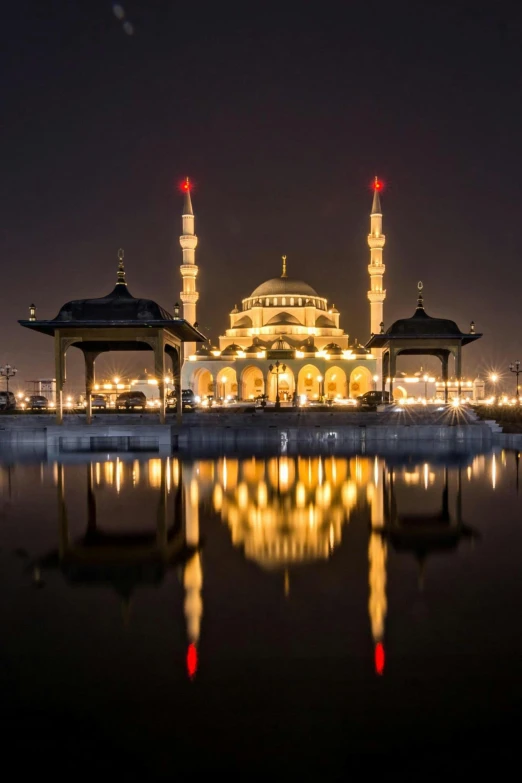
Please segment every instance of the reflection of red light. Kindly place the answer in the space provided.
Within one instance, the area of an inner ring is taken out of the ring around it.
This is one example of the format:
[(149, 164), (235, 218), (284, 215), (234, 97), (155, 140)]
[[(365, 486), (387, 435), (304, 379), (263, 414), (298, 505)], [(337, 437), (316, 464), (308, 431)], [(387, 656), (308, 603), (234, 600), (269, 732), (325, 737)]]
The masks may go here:
[(195, 675), (197, 671), (198, 665), (198, 655), (196, 646), (194, 643), (190, 643), (188, 647), (186, 659), (187, 671), (189, 678), (192, 679)]
[(385, 653), (383, 644), (380, 642), (378, 642), (375, 647), (375, 670), (378, 675), (382, 675), (384, 670), (385, 660)]
[(383, 185), (384, 185), (383, 181), (378, 179), (376, 176), (373, 183), (373, 187), (374, 191), (380, 191), (383, 189)]

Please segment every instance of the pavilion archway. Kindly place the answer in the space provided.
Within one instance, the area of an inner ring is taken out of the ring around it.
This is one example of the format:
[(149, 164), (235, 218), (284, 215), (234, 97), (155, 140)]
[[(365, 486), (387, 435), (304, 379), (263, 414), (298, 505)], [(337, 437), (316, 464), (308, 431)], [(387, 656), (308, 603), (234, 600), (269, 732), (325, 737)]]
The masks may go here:
[(393, 390), (393, 399), (396, 400), (407, 399), (408, 396), (407, 391), (403, 386), (396, 386)]
[(347, 391), (347, 378), (344, 369), (337, 366), (333, 366), (328, 368), (325, 374), (324, 393), (327, 399), (343, 398), (348, 396)]
[(244, 368), (240, 377), (240, 398), (243, 400), (248, 400), (253, 399), (265, 393), (265, 385), (262, 370), (258, 367), (252, 365)]
[(215, 396), (224, 400), (228, 397), (232, 398), (238, 396), (238, 388), (236, 372), (233, 367), (229, 366), (220, 370), (217, 375), (216, 382)]
[(350, 375), (350, 382), (349, 397), (357, 397), (373, 389), (373, 381), (371, 373), (366, 367), (359, 366), (354, 369)]

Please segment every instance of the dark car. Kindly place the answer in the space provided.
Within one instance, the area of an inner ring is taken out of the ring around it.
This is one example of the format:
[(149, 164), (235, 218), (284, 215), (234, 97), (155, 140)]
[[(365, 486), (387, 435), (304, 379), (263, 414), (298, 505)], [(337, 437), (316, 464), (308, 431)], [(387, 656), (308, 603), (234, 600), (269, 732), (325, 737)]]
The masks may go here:
[(13, 393), (5, 391), (0, 391), (0, 410), (8, 410), (16, 408), (16, 399)]
[(378, 405), (392, 402), (392, 398), (389, 392), (385, 392), (373, 390), (374, 391), (369, 391), (357, 397), (358, 405), (362, 407), (374, 408)]
[[(185, 409), (190, 409), (196, 407), (196, 396), (192, 389), (183, 389), (182, 392), (182, 407)], [(167, 408), (176, 408), (177, 404), (177, 398), (175, 393), (171, 392), (168, 396), (167, 394), (166, 402)]]
[(27, 408), (35, 410), (36, 409), (48, 409), (49, 403), (47, 397), (40, 395), (31, 395), (27, 403)]
[(125, 409), (127, 410), (137, 408), (146, 408), (147, 400), (146, 395), (140, 391), (134, 391), (129, 391), (123, 392), (116, 398), (116, 409)]

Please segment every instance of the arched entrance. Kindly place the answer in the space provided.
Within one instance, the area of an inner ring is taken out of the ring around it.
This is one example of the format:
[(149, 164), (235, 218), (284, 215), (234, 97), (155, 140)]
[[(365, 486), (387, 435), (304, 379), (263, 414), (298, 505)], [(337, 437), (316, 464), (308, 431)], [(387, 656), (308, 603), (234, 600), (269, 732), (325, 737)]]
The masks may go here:
[(210, 371), (205, 368), (199, 368), (194, 373), (192, 379), (192, 387), (195, 394), (203, 400), (207, 398), (210, 395), (214, 395), (214, 390), (215, 392), (213, 377)]
[[(284, 371), (280, 365), (278, 373), (274, 367), (273, 371), (268, 373), (267, 383), (268, 393), (268, 397), (271, 402), (277, 400), (277, 391), (279, 391), (279, 400), (282, 402), (292, 400), (295, 387), (295, 380), (293, 372), (286, 365)], [(285, 363), (281, 362), (281, 366)]]
[(357, 397), (373, 389), (373, 382), (371, 374), (367, 367), (357, 366), (352, 372), (350, 376), (350, 382), (349, 397)]
[(227, 367), (219, 370), (216, 380), (216, 384), (215, 395), (216, 399), (220, 400), (232, 399), (237, 397), (238, 391), (236, 372), (232, 367)]
[(325, 378), (324, 391), (326, 399), (334, 399), (347, 397), (347, 382), (345, 370), (337, 366), (329, 367), (325, 374)]
[(249, 366), (244, 368), (240, 378), (240, 396), (242, 400), (248, 400), (253, 399), (265, 393), (265, 385), (262, 371), (259, 367), (253, 366)]
[(297, 392), (299, 396), (305, 396), (310, 400), (319, 398), (321, 391), (321, 381), (319, 381), (321, 374), (318, 368), (310, 364), (308, 364), (301, 368), (298, 375)]

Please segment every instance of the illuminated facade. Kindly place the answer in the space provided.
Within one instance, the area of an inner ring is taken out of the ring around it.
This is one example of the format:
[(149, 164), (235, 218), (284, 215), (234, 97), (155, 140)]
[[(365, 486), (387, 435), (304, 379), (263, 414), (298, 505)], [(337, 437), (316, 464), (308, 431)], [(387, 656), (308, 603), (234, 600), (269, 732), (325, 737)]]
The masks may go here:
[[(245, 401), (265, 394), (270, 400), (286, 401), (304, 397), (310, 400), (334, 399), (355, 397), (375, 387), (379, 351), (372, 353), (356, 340), (350, 343), (349, 335), (340, 327), (340, 314), (337, 308), (305, 281), (287, 275), (287, 258), (283, 255), (281, 276), (266, 280), (229, 313), (230, 325), (219, 339), (219, 346), (203, 345), (193, 352), (188, 344), (182, 371), (182, 388), (191, 388), (199, 397), (234, 398)], [(385, 293), (382, 287), (385, 267), (382, 262), (384, 240), (379, 192), (380, 184), (376, 179), (368, 240), (371, 256), (369, 269), (371, 290), (368, 294), (370, 302), (371, 327), (382, 322)], [(183, 252), (182, 275), (184, 284), (191, 280), (194, 287), (187, 294), (190, 306), (195, 293), (196, 266), (187, 262), (185, 246), (182, 242)], [(187, 231), (193, 227), (192, 205), (190, 201), (191, 223), (186, 225), (187, 216), (183, 214), (183, 243), (187, 240)], [(184, 318), (191, 323), (194, 313), (184, 306)], [(189, 251), (194, 254), (195, 238), (192, 232)], [(271, 372), (269, 366), (278, 362), (279, 368)], [(190, 197), (188, 181), (184, 204)]]

